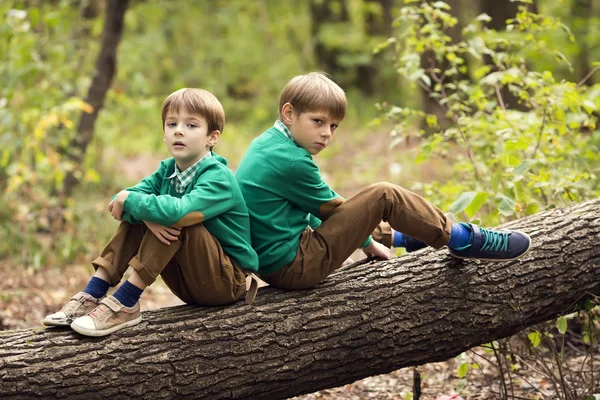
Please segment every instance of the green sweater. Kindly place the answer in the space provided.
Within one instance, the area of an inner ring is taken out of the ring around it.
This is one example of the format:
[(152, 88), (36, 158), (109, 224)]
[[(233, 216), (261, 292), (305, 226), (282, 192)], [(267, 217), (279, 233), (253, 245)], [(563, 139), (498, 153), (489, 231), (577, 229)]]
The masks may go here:
[[(250, 216), (252, 244), (258, 254), (259, 262), (259, 275), (272, 273), (291, 263), (297, 254), (301, 234), (309, 225), (314, 229), (318, 227), (344, 199), (335, 192), (323, 181), (318, 166), (314, 163), (310, 153), (297, 145), (276, 128), (272, 127), (253, 140), (236, 171), (236, 178), (247, 204)], [(370, 245), (370, 236), (362, 246)]]
[(213, 153), (213, 157), (209, 158), (202, 162), (193, 180), (184, 193), (177, 193), (167, 177), (173, 174), (175, 166), (175, 158), (170, 158), (161, 162), (158, 170), (134, 186), (125, 190), (130, 192), (123, 205), (123, 220), (137, 225), (143, 221), (149, 221), (165, 226), (177, 226), (182, 227), (203, 223), (207, 229), (219, 242), (223, 249), (242, 268), (253, 271), (258, 270), (258, 258), (250, 243), (250, 235), (248, 211), (238, 185), (233, 174), (228, 168), (226, 159)]

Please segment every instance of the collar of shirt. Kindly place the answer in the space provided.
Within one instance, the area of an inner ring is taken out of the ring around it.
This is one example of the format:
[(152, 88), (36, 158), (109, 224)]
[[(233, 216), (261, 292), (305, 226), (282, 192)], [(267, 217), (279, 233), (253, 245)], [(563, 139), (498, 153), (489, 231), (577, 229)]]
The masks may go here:
[(183, 171), (180, 171), (175, 163), (175, 169), (172, 175), (166, 178), (168, 179), (177, 178), (170, 181), (173, 186), (174, 186), (178, 193), (184, 192), (187, 187), (192, 181), (196, 173), (199, 168), (201, 163), (205, 160), (213, 156), (210, 151), (198, 161), (194, 164)]
[(274, 124), (273, 127), (284, 134), (286, 137), (293, 141), (291, 134), (291, 133), (285, 124), (278, 119), (277, 119)]

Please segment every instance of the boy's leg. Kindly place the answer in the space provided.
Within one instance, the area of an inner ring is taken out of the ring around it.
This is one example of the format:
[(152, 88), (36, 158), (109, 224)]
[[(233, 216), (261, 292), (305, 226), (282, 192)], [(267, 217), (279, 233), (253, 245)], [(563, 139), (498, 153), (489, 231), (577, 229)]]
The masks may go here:
[(136, 255), (147, 230), (143, 224), (135, 225), (122, 221), (117, 230), (109, 242), (102, 251), (100, 256), (92, 262), (93, 267), (97, 270), (101, 267), (108, 273), (110, 286), (116, 286), (121, 280), (129, 265), (130, 260)]
[[(46, 316), (42, 323), (47, 326), (69, 326), (73, 320), (86, 314), (96, 308), (110, 286), (114, 286), (119, 283), (128, 267), (129, 260), (134, 256), (138, 249), (144, 233), (144, 225), (133, 225), (126, 222), (122, 222), (109, 242), (105, 247), (100, 256), (91, 263), (96, 271), (94, 276), (86, 288), (72, 297), (58, 312)], [(97, 292), (92, 295), (88, 288), (94, 285), (98, 287)]]
[(393, 247), (393, 231), (391, 226), (387, 222), (381, 221), (372, 233), (371, 232), (373, 239), (380, 243), (389, 248)]
[(424, 242), (436, 249), (448, 244), (452, 223), (442, 211), (420, 196), (401, 187), (388, 183), (382, 182), (368, 186), (333, 210), (330, 216), (314, 231), (308, 229), (302, 234), (299, 251), (294, 261), (283, 269), (264, 278), (274, 286), (290, 289), (309, 288), (320, 282), (342, 265), (343, 261), (377, 228), (381, 221), (386, 221), (395, 229)]
[[(112, 248), (102, 253), (104, 254), (93, 262), (108, 270), (112, 278), (121, 277), (126, 269), (121, 263), (130, 255), (127, 265), (133, 268), (134, 272), (128, 281), (124, 282), (114, 295), (104, 298), (94, 310), (72, 322), (71, 328), (77, 332), (89, 336), (104, 336), (123, 328), (136, 325), (141, 321), (140, 309), (138, 300), (144, 288), (152, 283), (174, 256), (181, 246), (181, 240), (173, 240), (170, 245), (163, 244), (150, 230), (141, 228), (142, 233), (141, 242), (136, 250), (136, 255), (127, 252), (117, 248)], [(118, 298), (126, 298), (133, 299), (131, 304), (124, 304)], [(133, 284), (137, 280), (144, 283), (138, 287)], [(129, 252), (131, 247), (126, 247)]]
[(197, 224), (183, 229), (180, 237), (181, 247), (174, 258), (162, 272), (161, 276), (170, 289), (183, 301), (189, 304), (208, 305), (222, 305), (231, 303), (238, 299), (246, 290), (246, 278), (244, 273), (223, 250), (219, 242), (206, 228), (203, 224)]

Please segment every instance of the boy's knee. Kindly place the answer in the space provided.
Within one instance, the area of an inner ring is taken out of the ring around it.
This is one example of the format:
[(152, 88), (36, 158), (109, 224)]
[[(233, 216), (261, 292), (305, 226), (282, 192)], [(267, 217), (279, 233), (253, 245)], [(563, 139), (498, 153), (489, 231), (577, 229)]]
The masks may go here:
[(201, 224), (190, 225), (192, 226), (183, 227), (181, 230), (181, 236), (184, 237), (186, 236), (191, 237), (197, 237), (201, 236), (210, 235), (210, 234), (204, 225), (205, 224), (199, 223)]
[(399, 186), (396, 185), (389, 182), (381, 181), (383, 182), (378, 182), (371, 185), (366, 188), (370, 190), (371, 190), (377, 193), (392, 193), (398, 190)]

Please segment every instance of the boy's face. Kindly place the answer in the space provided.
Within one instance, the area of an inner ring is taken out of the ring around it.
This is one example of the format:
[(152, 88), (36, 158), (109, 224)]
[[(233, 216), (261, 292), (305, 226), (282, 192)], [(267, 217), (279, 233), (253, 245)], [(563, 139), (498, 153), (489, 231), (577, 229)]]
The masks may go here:
[(175, 158), (179, 170), (182, 171), (193, 165), (208, 153), (211, 146), (215, 146), (220, 137), (220, 131), (216, 130), (209, 133), (207, 122), (203, 116), (196, 114), (192, 114), (183, 108), (178, 111), (169, 111), (166, 116), (164, 127), (164, 141), (170, 154)]
[(287, 103), (282, 107), (282, 116), (284, 124), (288, 127), (293, 138), (296, 144), (308, 151), (311, 155), (316, 155), (329, 145), (332, 141), (337, 128), (341, 121), (330, 116), (328, 112), (324, 111), (310, 111), (298, 114), (295, 113), (291, 104)]

